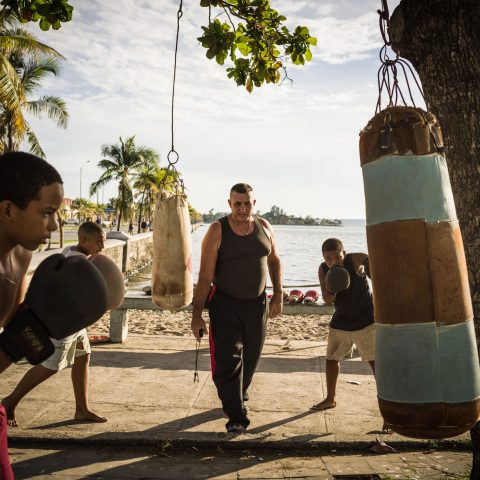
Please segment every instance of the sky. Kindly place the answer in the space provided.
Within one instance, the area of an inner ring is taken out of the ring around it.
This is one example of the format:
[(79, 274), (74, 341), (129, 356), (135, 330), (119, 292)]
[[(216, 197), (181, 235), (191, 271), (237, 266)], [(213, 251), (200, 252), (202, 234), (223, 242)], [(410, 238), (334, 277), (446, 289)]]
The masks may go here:
[[(208, 20), (208, 10), (199, 6), (199, 0), (184, 0), (178, 53), (175, 110), (175, 148), (179, 155), (178, 169), (182, 174), (190, 203), (200, 212), (226, 211), (229, 188), (235, 183), (246, 182), (253, 186), (259, 212), (264, 212), (277, 205), (289, 214), (325, 218), (365, 218), (365, 210), (362, 178), (358, 152), (359, 132), (374, 114), (378, 93), (377, 87), (378, 53), (382, 43), (378, 25), (379, 0), (338, 0), (334, 2), (319, 0), (271, 0), (271, 6), (287, 17), (287, 26), (306, 25), (319, 42), (313, 50), (313, 61), (302, 67), (288, 66), (294, 84), (266, 85), (250, 93), (227, 78), (225, 67), (207, 59), (203, 48), (197, 40)], [(48, 119), (29, 119), (49, 161), (60, 171), (65, 183), (65, 197), (79, 198), (81, 170), (82, 195), (86, 198), (89, 185), (100, 177), (101, 146), (135, 135), (136, 143), (155, 149), (161, 155), (161, 165), (165, 166), (171, 145), (170, 116), (176, 22), (179, 0), (142, 1), (138, 0), (71, 0), (74, 9), (73, 20), (57, 31), (41, 32), (36, 23), (28, 27), (38, 38), (56, 49), (66, 57), (59, 76), (49, 78), (36, 93), (58, 95), (65, 100), (70, 116), (69, 127), (63, 131)], [(112, 183), (98, 193), (100, 202), (116, 195), (117, 186)], [(389, 1), (390, 13), (400, 1)]]

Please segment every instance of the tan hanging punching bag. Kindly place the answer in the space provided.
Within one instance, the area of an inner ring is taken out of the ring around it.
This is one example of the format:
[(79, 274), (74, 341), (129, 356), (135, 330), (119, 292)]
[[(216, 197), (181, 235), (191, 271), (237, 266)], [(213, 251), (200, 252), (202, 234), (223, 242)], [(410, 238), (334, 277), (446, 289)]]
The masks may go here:
[(480, 382), (479, 363), (473, 323), (473, 314), (463, 245), (447, 168), (440, 128), (434, 116), (418, 108), (394, 106), (381, 111), (371, 119), (360, 135), (360, 153), (366, 202), (367, 238), (373, 290), (376, 330), (376, 374), (379, 408), (385, 421), (396, 433), (415, 438), (447, 438), (467, 431), (480, 419)]
[(185, 307), (191, 303), (193, 295), (191, 227), (187, 198), (183, 191), (173, 192), (163, 189), (156, 196), (154, 219), (153, 224), (153, 253), (152, 276), (152, 301), (161, 308), (168, 309), (176, 309)]

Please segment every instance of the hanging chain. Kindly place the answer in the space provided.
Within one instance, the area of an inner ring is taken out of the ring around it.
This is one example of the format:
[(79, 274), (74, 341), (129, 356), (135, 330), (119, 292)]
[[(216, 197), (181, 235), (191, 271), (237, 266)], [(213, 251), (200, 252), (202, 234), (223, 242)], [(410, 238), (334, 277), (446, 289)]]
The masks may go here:
[(407, 61), (401, 58), (397, 52), (392, 60), (388, 54), (388, 48), (392, 44), (390, 36), (390, 18), (387, 0), (381, 0), (382, 10), (377, 10), (379, 17), (379, 25), (380, 31), (384, 44), (380, 50), (379, 55), (381, 65), (377, 74), (378, 92), (378, 96), (375, 113), (379, 113), (382, 109), (382, 95), (385, 91), (389, 101), (387, 107), (396, 106), (400, 100), (407, 107), (407, 102), (401, 89), (399, 83), (399, 76), (402, 75), (406, 85), (410, 102), (416, 107), (409, 81), (409, 77), (412, 77), (428, 110), (428, 108), (422, 88), (413, 69)]
[(388, 7), (387, 0), (381, 0), (382, 8), (384, 10), (376, 10), (379, 15), (379, 26), (382, 37), (384, 41), (384, 44), (390, 46), (391, 44), (389, 33), (390, 25), (390, 20), (389, 11)]
[(180, 20), (183, 15), (183, 0), (180, 0), (179, 8), (177, 12), (177, 26), (174, 58), (173, 81), (172, 87), (171, 108), (171, 148), (167, 155), (168, 164), (166, 170), (165, 175), (161, 182), (161, 185), (165, 186), (169, 176), (173, 176), (173, 183), (176, 191), (181, 187), (182, 192), (184, 188), (183, 179), (179, 178), (178, 172), (175, 166), (179, 159), (179, 155), (174, 146), (174, 108), (175, 92), (176, 74), (177, 58), (180, 24)]
[(194, 379), (194, 383), (199, 382), (198, 365), (198, 360), (200, 348), (201, 339), (203, 336), (203, 329), (199, 329), (199, 338), (196, 342), (195, 364)]

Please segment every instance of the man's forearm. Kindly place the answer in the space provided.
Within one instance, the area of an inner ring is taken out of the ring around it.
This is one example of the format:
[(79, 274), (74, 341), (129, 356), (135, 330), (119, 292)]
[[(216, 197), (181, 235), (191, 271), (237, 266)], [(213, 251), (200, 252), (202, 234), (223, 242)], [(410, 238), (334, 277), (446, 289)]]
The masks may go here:
[(208, 295), (209, 294), (211, 282), (206, 279), (202, 279), (200, 277), (196, 286), (193, 301), (193, 315), (194, 317), (202, 314), (203, 309)]
[(268, 263), (269, 273), (273, 288), (274, 293), (282, 293), (282, 283), (281, 264), (278, 258), (277, 260), (272, 260)]

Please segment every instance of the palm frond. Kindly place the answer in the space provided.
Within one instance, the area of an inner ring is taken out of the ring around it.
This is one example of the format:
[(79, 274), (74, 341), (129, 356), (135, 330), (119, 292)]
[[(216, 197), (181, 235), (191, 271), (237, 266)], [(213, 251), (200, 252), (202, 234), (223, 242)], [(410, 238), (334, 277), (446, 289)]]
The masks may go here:
[(42, 96), (39, 100), (27, 102), (25, 106), (25, 110), (35, 116), (41, 118), (42, 114), (45, 114), (61, 128), (66, 128), (68, 124), (69, 116), (65, 103), (61, 98), (53, 96)]
[(109, 157), (112, 159), (116, 160), (117, 164), (121, 164), (122, 162), (122, 156), (123, 158), (122, 152), (118, 145), (102, 145), (101, 150), (101, 155), (105, 157)]
[(46, 158), (45, 154), (40, 144), (38, 139), (28, 123), (27, 122), (25, 131), (27, 139), (26, 140), (29, 146), (29, 151), (33, 154), (41, 158)]
[(114, 179), (113, 175), (108, 172), (104, 172), (98, 180), (90, 185), (90, 190), (89, 188), (90, 195), (92, 195), (96, 193), (98, 189), (104, 186)]
[(23, 88), (27, 94), (32, 92), (40, 86), (41, 82), (47, 75), (52, 74), (56, 76), (60, 70), (60, 66), (58, 61), (56, 58), (49, 56), (50, 57), (45, 57), (39, 60), (28, 60), (24, 62), (23, 61), (21, 75)]
[(18, 76), (16, 71), (6, 57), (0, 54), (0, 100), (4, 109), (11, 111), (16, 116), (21, 114), (20, 107), (26, 100), (24, 95), (20, 78)]
[(35, 36), (26, 30), (21, 28), (13, 28), (11, 29), (1, 29), (0, 34), (0, 50), (3, 54), (8, 55), (19, 53), (31, 55), (33, 57), (38, 57), (42, 55), (49, 55), (64, 59), (66, 58), (53, 48), (37, 40)]
[(118, 168), (118, 164), (113, 161), (114, 160), (107, 159), (103, 159), (98, 162), (97, 166), (105, 170), (107, 170), (116, 171)]

